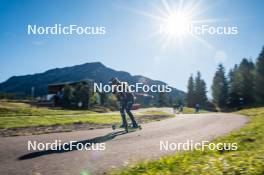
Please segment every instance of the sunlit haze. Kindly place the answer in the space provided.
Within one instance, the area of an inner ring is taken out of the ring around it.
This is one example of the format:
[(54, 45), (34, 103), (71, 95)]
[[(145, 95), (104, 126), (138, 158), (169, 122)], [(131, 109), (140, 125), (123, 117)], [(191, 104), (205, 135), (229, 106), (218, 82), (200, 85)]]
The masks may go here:
[[(70, 1), (55, 1), (52, 6), (46, 1), (1, 1), (1, 9), (0, 16), (1, 22), (0, 35), (1, 39), (0, 44), (1, 69), (0, 80), (5, 81), (11, 76), (37, 73), (58, 67), (72, 66), (88, 62), (100, 61), (109, 68), (126, 71), (134, 75), (143, 75), (153, 79), (161, 80), (179, 89), (186, 91), (187, 79), (193, 73), (200, 70), (209, 90), (217, 64), (222, 63), (228, 70), (245, 57), (255, 60), (259, 53), (263, 44), (264, 23), (263, 19), (264, 15), (262, 10), (264, 6), (264, 2), (252, 3), (246, 0), (241, 3), (237, 0), (232, 1), (222, 0), (217, 2), (208, 0), (198, 1), (138, 1), (106, 1), (103, 6), (99, 1), (88, 1), (81, 4)], [(27, 27), (30, 23), (42, 26), (51, 26), (55, 24), (69, 25), (74, 24), (81, 26), (91, 25), (96, 26), (103, 26), (107, 29), (105, 36), (63, 35), (58, 36), (48, 35), (27, 35)], [(238, 35), (212, 35), (206, 34), (196, 35), (189, 31), (190, 25), (197, 26), (205, 25), (238, 27)], [(169, 33), (159, 33), (162, 25), (168, 26)]]

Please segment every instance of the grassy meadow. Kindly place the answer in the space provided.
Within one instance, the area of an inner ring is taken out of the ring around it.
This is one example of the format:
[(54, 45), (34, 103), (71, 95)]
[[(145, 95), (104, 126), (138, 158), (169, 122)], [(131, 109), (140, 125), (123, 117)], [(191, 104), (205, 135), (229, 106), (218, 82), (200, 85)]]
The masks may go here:
[[(13, 102), (0, 101), (0, 129), (17, 128), (25, 127), (42, 126), (62, 125), (77, 124), (85, 123), (102, 124), (107, 124), (120, 123), (121, 118), (119, 112), (112, 112), (107, 114), (105, 113), (98, 113), (93, 111), (85, 110), (66, 110), (43, 108), (31, 107), (29, 104)], [(165, 118), (173, 117), (173, 115), (160, 111), (147, 111), (145, 112), (136, 112), (136, 116), (138, 120), (142, 120), (146, 116), (164, 116), (159, 118), (159, 120)], [(156, 121), (158, 119), (147, 117), (143, 120), (146, 122)]]
[(238, 150), (234, 151), (211, 151), (207, 150), (203, 151), (186, 151), (173, 154), (175, 155), (165, 156), (155, 161), (144, 162), (128, 167), (120, 171), (112, 172), (112, 174), (127, 175), (172, 175), (183, 175), (187, 174), (196, 175), (257, 175), (264, 175), (264, 107), (260, 108), (255, 108), (242, 110), (237, 112), (239, 114), (245, 115), (249, 117), (250, 121), (246, 126), (225, 136), (217, 138), (212, 142), (219, 143), (219, 142), (226, 143), (232, 143), (236, 142), (238, 145)]

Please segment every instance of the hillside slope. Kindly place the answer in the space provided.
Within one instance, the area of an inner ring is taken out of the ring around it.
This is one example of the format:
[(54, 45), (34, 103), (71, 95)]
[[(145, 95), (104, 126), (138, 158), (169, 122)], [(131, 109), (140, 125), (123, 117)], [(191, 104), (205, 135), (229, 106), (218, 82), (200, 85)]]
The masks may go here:
[[(102, 63), (98, 62), (94, 62), (90, 63), (87, 63), (70, 67), (58, 68), (52, 69), (42, 73), (37, 73), (32, 75), (14, 76), (10, 78), (6, 81), (0, 84), (0, 92), (14, 93), (22, 95), (30, 95), (31, 89), (33, 87), (35, 88), (35, 92), (36, 96), (39, 96), (47, 94), (47, 88), (48, 84), (77, 81), (90, 79), (94, 80), (94, 82), (98, 83), (100, 82), (104, 84), (108, 82), (110, 78), (114, 77), (118, 77), (121, 81), (125, 81), (130, 84), (134, 84), (138, 82), (141, 82), (149, 85), (154, 84), (165, 85), (166, 83), (148, 78), (143, 76), (138, 76), (140, 75), (133, 76), (127, 72), (123, 71), (117, 71), (113, 69), (106, 67)], [(185, 94), (184, 92), (174, 88), (170, 94), (171, 96), (176, 97), (183, 98)]]

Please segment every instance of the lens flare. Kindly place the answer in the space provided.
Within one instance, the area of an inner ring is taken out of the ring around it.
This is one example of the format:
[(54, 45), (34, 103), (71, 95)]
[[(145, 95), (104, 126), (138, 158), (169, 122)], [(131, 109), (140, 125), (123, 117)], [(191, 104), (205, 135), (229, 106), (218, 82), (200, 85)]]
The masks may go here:
[(168, 34), (172, 36), (173, 37), (181, 37), (183, 35), (187, 34), (191, 25), (191, 18), (186, 16), (184, 13), (180, 12), (176, 13), (174, 13), (170, 14), (166, 20), (165, 25), (168, 31)]

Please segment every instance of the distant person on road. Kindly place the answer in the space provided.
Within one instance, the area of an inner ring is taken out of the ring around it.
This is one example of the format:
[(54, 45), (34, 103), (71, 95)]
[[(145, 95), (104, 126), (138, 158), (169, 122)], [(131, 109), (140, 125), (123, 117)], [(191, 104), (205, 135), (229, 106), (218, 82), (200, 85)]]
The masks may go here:
[[(113, 94), (117, 97), (117, 101), (119, 102), (119, 108), (122, 119), (122, 123), (121, 127), (125, 127), (126, 128), (128, 126), (126, 118), (126, 113), (127, 113), (131, 120), (133, 129), (134, 128), (138, 128), (138, 125), (131, 111), (131, 109), (134, 103), (134, 96), (130, 91), (129, 93), (129, 89), (126, 87), (127, 85), (121, 82), (116, 78), (111, 78), (113, 79), (110, 79), (109, 83), (113, 88), (114, 86), (114, 90)], [(120, 90), (116, 88), (120, 87), (122, 86), (125, 88), (121, 89), (124, 91), (117, 91)]]
[(178, 103), (178, 111), (179, 113), (183, 113), (183, 105), (181, 99)]
[(183, 111), (183, 105), (181, 104), (180, 103), (179, 108), (180, 113), (184, 112)]
[(173, 114), (177, 114), (178, 112), (178, 107), (175, 103), (173, 106)]
[(198, 113), (199, 113), (200, 109), (200, 105), (197, 103), (195, 106), (195, 112)]

